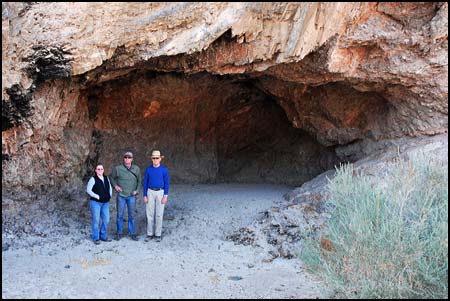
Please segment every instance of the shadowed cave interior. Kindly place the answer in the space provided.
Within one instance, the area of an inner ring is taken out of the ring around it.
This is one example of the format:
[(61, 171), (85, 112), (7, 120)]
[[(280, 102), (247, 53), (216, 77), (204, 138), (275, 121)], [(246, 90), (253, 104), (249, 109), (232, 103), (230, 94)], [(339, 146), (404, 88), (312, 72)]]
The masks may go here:
[(83, 91), (83, 95), (87, 100), (89, 119), (93, 126), (89, 156), (86, 161), (87, 178), (97, 162), (103, 163), (108, 175), (113, 166), (121, 162), (123, 153), (128, 150), (134, 152), (134, 163), (140, 166), (142, 173), (150, 163), (150, 154), (153, 149), (159, 149), (165, 157), (162, 163), (169, 168), (172, 183), (274, 183), (297, 186), (339, 163), (333, 147), (324, 147), (305, 131), (293, 127), (275, 98), (258, 88), (257, 80), (235, 76), (219, 76), (204, 72), (191, 75), (172, 72), (168, 73), (136, 70), (123, 77), (91, 86)]

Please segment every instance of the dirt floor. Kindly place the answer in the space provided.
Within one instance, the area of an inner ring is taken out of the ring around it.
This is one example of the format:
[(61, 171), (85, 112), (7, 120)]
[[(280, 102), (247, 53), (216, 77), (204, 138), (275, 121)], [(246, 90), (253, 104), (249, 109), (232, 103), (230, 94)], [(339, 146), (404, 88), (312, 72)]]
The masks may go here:
[[(332, 296), (318, 280), (305, 272), (299, 260), (278, 258), (270, 262), (266, 261), (268, 251), (259, 247), (235, 245), (233, 241), (225, 240), (225, 236), (250, 223), (260, 213), (268, 209), (287, 192), (293, 188), (279, 185), (253, 185), (223, 184), (219, 185), (172, 185), (168, 203), (166, 207), (162, 242), (144, 242), (146, 224), (144, 204), (139, 200), (137, 207), (137, 227), (140, 241), (133, 241), (128, 236), (119, 241), (105, 242), (95, 246), (90, 239), (90, 225), (85, 225), (81, 231), (58, 232), (57, 236), (30, 247), (10, 248), (2, 251), (2, 298), (175, 298), (179, 299), (192, 298), (210, 299), (215, 298), (326, 298)], [(115, 200), (111, 201), (110, 236), (115, 232)], [(84, 219), (89, 222), (89, 214)], [(87, 202), (85, 208), (88, 214)]]

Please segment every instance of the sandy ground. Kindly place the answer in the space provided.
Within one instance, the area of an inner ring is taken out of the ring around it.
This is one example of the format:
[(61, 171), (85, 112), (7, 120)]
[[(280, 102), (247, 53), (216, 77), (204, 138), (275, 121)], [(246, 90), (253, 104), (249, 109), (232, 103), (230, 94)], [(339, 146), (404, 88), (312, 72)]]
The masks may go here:
[[(146, 223), (144, 205), (141, 200), (137, 206), (137, 227), (140, 241), (134, 241), (126, 237), (119, 241), (103, 242), (99, 245), (94, 245), (87, 234), (81, 234), (81, 243), (73, 244), (73, 237), (62, 236), (56, 241), (24, 249), (2, 251), (2, 298), (199, 298), (203, 299), (220, 298), (328, 298), (330, 294), (319, 281), (304, 271), (300, 260), (279, 258), (266, 263), (267, 251), (259, 247), (236, 245), (231, 241), (225, 240), (225, 236), (250, 223), (258, 214), (268, 209), (293, 187), (273, 185), (228, 185), (172, 185), (169, 202), (166, 207), (162, 242), (144, 242)], [(115, 232), (115, 206), (112, 201), (111, 211), (110, 236)]]

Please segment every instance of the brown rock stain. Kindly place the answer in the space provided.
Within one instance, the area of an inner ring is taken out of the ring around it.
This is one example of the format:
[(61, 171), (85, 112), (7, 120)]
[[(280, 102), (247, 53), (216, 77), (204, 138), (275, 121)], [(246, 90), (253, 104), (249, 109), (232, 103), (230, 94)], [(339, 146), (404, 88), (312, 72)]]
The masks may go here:
[(143, 112), (143, 118), (147, 118), (152, 116), (156, 114), (157, 114), (161, 107), (160, 102), (153, 100), (155, 101), (151, 101), (149, 106)]

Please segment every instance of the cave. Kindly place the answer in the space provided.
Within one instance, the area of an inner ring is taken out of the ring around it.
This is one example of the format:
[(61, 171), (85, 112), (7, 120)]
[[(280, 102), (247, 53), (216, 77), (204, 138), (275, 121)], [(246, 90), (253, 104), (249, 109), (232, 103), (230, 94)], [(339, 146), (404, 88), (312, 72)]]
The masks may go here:
[(80, 94), (87, 102), (89, 121), (92, 125), (92, 139), (86, 164), (86, 176), (90, 175), (95, 164), (102, 161), (107, 171), (122, 161), (122, 154), (128, 150), (134, 153), (134, 163), (143, 169), (150, 165), (150, 154), (153, 149), (160, 149), (165, 157), (164, 164), (169, 167), (172, 183), (267, 183), (297, 186), (340, 163), (333, 147), (321, 145), (315, 138), (305, 131), (294, 127), (275, 97), (260, 89), (258, 79), (240, 76), (221, 76), (203, 72), (192, 74), (176, 72), (159, 72), (151, 70), (133, 70), (124, 76), (87, 87)]
[[(150, 163), (150, 153), (157, 148), (164, 156), (163, 164), (169, 168), (172, 183), (238, 183), (279, 184), (297, 187), (339, 164), (359, 160), (380, 147), (372, 142), (404, 135), (404, 131), (415, 131), (417, 126), (403, 115), (415, 110), (415, 106), (401, 101), (407, 92), (401, 87), (387, 91), (385, 86), (368, 81), (354, 81), (322, 73), (321, 61), (330, 53), (328, 44), (295, 63), (277, 65), (265, 71), (240, 74), (220, 74), (199, 69), (205, 57), (231, 43), (226, 32), (213, 45), (211, 49), (196, 55), (181, 55), (134, 62), (132, 67), (122, 67), (127, 62), (125, 49), (119, 49), (109, 61), (86, 73), (66, 79), (54, 78), (54, 74), (64, 73), (50, 67), (51, 73), (40, 72), (36, 85), (31, 91), (18, 86), (8, 90), (14, 100), (4, 112), (3, 141), (15, 140), (19, 143), (6, 143), (2, 154), (3, 164), (13, 176), (4, 179), (12, 195), (17, 194), (13, 187), (25, 187), (46, 194), (65, 192), (67, 198), (75, 192), (79, 194), (97, 164), (102, 162), (108, 175), (114, 165), (122, 163), (122, 155), (127, 151), (134, 152), (134, 163), (144, 170)], [(13, 153), (30, 154), (26, 161), (20, 160)], [(23, 170), (34, 169), (32, 174), (19, 175)], [(33, 131), (27, 130), (32, 122)]]
[(135, 163), (143, 169), (150, 164), (149, 160), (151, 149), (160, 149), (165, 157), (163, 163), (169, 167), (173, 183), (269, 183), (299, 186), (341, 163), (354, 162), (410, 139), (448, 133), (448, 5), (441, 3), (405, 4), (357, 3), (266, 3), (191, 3), (183, 4), (157, 3), (131, 4), (125, 3), (91, 4), (72, 3), (13, 3), (4, 5), (2, 101), (2, 194), (13, 199), (28, 199), (27, 195), (83, 194), (86, 180), (96, 163), (102, 162), (109, 173), (113, 165), (119, 164), (125, 151), (135, 153)]

